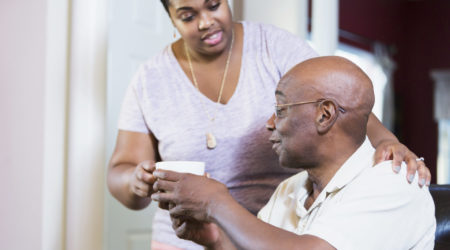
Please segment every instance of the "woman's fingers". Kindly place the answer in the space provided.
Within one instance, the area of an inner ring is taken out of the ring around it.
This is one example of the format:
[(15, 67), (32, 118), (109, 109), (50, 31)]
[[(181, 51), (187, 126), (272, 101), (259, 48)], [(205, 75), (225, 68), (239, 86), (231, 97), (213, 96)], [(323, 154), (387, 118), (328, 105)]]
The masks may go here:
[(417, 161), (418, 168), (417, 169), (419, 176), (419, 185), (422, 187), (426, 185), (427, 186), (431, 185), (430, 184), (431, 178), (431, 174), (430, 170), (426, 167), (426, 165), (422, 159), (420, 157)]
[(409, 183), (411, 183), (414, 179), (417, 169), (418, 165), (417, 164), (416, 157), (408, 157), (404, 160), (406, 160), (407, 168), (407, 174), (406, 176)]
[(147, 160), (145, 161), (144, 161), (138, 164), (138, 167), (142, 167), (146, 172), (151, 173), (155, 170), (155, 163), (152, 161)]

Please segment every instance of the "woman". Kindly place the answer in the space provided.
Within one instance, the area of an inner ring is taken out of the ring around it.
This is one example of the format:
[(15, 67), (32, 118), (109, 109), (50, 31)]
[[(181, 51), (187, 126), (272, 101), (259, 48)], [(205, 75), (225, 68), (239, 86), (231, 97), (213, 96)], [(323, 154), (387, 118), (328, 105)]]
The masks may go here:
[[(293, 66), (302, 61), (315, 56), (315, 52), (302, 40), (287, 32), (271, 26), (246, 22), (240, 23), (233, 22), (227, 0), (161, 0), (181, 38), (165, 48), (161, 53), (141, 66), (129, 87), (123, 104), (116, 147), (111, 159), (108, 174), (108, 185), (112, 194), (127, 207), (141, 210), (149, 205), (152, 192), (154, 162), (160, 160), (192, 160), (205, 162), (207, 172), (214, 178), (226, 184), (233, 197), (254, 214), (265, 204), (280, 181), (294, 173), (280, 167), (268, 140), (270, 132), (263, 127), (267, 119), (273, 114), (274, 92), (279, 79)], [(368, 135), (382, 160), (397, 155), (395, 161), (407, 160), (411, 173), (415, 173), (417, 167), (415, 155), (409, 151), (372, 115), (368, 128)], [(171, 227), (171, 222), (167, 211), (158, 210), (153, 221), (153, 234), (152, 249), (202, 249), (194, 244), (177, 238)], [(428, 170), (421, 161), (419, 171), (423, 184), (430, 179)]]

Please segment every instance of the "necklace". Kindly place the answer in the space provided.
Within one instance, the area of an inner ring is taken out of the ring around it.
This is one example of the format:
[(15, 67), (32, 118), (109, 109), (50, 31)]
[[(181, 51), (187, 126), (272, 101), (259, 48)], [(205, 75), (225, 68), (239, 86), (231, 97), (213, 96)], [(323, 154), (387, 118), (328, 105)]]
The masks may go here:
[[(206, 134), (206, 138), (207, 148), (210, 149), (214, 149), (217, 145), (216, 139), (212, 132), (212, 128), (216, 117), (215, 116), (210, 116), (209, 112), (208, 111), (205, 107), (203, 101), (201, 101), (202, 108), (210, 121), (210, 127)], [(222, 95), (224, 86), (225, 84), (231, 56), (234, 42), (234, 30), (232, 30), (232, 38), (227, 59), (223, 76), (220, 88), (219, 93), (218, 99), (216, 103), (219, 104), (221, 100)], [(186, 43), (184, 43), (184, 47), (187, 57), (190, 70), (194, 84), (197, 90), (201, 93), (198, 84), (197, 80), (195, 76), (191, 60), (190, 55), (188, 51)], [(217, 110), (216, 113), (217, 115)]]

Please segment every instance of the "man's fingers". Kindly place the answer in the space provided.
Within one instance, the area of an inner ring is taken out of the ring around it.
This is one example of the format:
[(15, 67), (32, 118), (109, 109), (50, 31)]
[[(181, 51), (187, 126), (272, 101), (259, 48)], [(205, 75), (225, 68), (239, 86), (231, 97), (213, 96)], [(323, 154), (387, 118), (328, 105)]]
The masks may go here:
[(163, 191), (170, 192), (174, 190), (174, 186), (177, 184), (175, 182), (158, 179), (158, 180), (155, 181), (153, 185), (153, 190), (156, 191)]
[(188, 224), (187, 226), (188, 222), (186, 221), (182, 221), (180, 226), (179, 226), (175, 228), (174, 228), (176, 235), (180, 238), (185, 239), (186, 237), (186, 235), (188, 231)]
[(169, 203), (165, 202), (159, 202), (158, 205), (158, 207), (165, 210), (169, 210), (170, 208)]
[(175, 217), (171, 216), (172, 226), (173, 229), (175, 230), (181, 226), (184, 221), (185, 220), (183, 220), (179, 217)]
[(153, 172), (153, 174), (156, 178), (169, 181), (178, 181), (181, 177), (184, 174), (172, 171), (158, 169)]
[(163, 203), (167, 203), (174, 202), (174, 197), (172, 193), (168, 193), (156, 192), (158, 193), (154, 193), (151, 195), (151, 199), (158, 202)]
[(182, 206), (178, 205), (172, 206), (169, 210), (170, 215), (174, 217), (191, 218), (191, 214), (187, 210), (182, 208)]

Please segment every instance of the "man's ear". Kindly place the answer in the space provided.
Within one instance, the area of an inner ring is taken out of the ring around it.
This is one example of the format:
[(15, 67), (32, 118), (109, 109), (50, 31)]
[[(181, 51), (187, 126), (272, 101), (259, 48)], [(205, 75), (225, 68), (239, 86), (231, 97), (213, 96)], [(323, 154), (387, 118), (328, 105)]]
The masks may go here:
[(328, 132), (333, 126), (335, 123), (338, 116), (338, 108), (337, 103), (331, 100), (323, 100), (319, 105), (316, 116), (316, 124), (317, 132), (320, 134), (324, 134)]

